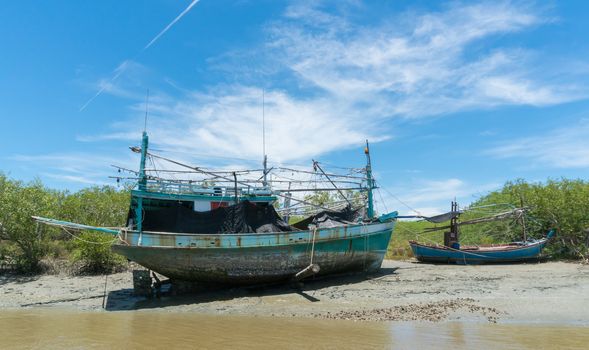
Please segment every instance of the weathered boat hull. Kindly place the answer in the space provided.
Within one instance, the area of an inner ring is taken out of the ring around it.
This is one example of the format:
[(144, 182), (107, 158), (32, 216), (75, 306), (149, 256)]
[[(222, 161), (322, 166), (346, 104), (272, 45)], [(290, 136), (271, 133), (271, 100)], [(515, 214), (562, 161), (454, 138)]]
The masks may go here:
[(303, 231), (256, 234), (226, 234), (210, 235), (188, 234), (148, 233), (126, 232), (123, 238), (127, 244), (119, 244), (112, 246), (114, 251), (143, 266), (172, 279), (187, 281), (232, 284), (252, 284), (284, 281), (292, 279), (296, 273), (310, 265), (311, 260), (320, 267), (319, 275), (358, 271), (375, 271), (379, 269), (383, 261), (391, 237), (395, 222), (387, 222), (364, 225), (351, 225), (317, 230), (315, 234), (311, 231)]
[(515, 244), (490, 247), (482, 247), (478, 249), (462, 249), (458, 250), (442, 246), (425, 245), (412, 241), (409, 242), (414, 255), (418, 260), (423, 262), (442, 263), (471, 264), (500, 263), (510, 263), (523, 262), (538, 259), (541, 252), (549, 240), (545, 238), (532, 242), (519, 245)]

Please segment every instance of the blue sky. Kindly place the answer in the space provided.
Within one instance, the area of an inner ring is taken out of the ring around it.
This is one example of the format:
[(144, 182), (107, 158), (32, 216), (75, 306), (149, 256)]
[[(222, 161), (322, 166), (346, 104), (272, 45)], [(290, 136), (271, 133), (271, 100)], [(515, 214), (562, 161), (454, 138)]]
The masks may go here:
[(589, 168), (589, 25), (587, 1), (546, 2), (520, 1), (459, 2), (417, 1), (196, 1), (164, 0), (140, 1), (24, 1), (0, 2), (0, 171), (26, 181), (39, 177), (50, 187), (75, 190), (91, 185), (113, 184), (111, 163), (137, 169), (137, 159), (127, 148), (138, 143), (143, 126), (146, 91), (150, 91), (148, 129), (153, 147), (190, 163), (204, 166), (259, 165), (262, 155), (262, 94), (264, 90), (268, 156), (272, 164), (310, 164), (312, 158), (346, 166), (363, 165), (362, 142), (371, 139), (373, 162), (382, 192), (379, 206), (410, 213), (393, 195), (424, 214), (445, 210), (453, 197), (465, 204), (515, 178), (537, 181), (561, 177), (586, 179)]

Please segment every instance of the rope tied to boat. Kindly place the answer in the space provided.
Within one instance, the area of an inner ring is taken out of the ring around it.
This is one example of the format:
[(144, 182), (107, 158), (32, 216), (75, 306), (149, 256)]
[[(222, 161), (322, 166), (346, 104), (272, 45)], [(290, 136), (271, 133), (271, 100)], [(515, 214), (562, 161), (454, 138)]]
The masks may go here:
[[(293, 279), (296, 281), (300, 280), (318, 273), (321, 270), (318, 264), (313, 263), (314, 258), (315, 246), (317, 231), (317, 226), (313, 226), (312, 233), (311, 248), (310, 261), (309, 265), (302, 270), (295, 274)], [(311, 234), (311, 231), (308, 233)]]
[(56, 226), (58, 227), (71, 236), (75, 239), (85, 243), (99, 245), (110, 245), (117, 241), (121, 239), (119, 235), (114, 239), (109, 241), (98, 242), (94, 241), (90, 241), (82, 238), (77, 235), (74, 234), (67, 229), (66, 226), (60, 225), (61, 226)]
[(315, 225), (313, 228), (313, 234), (312, 243), (311, 252), (310, 265), (314, 264), (313, 263), (314, 253), (315, 249), (315, 245), (316, 237), (317, 228)]

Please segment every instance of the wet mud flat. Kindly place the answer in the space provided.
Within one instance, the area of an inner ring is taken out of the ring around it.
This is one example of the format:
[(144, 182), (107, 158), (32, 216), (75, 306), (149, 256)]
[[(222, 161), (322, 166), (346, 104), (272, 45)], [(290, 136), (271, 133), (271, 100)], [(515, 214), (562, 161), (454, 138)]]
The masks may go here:
[(186, 312), (207, 315), (230, 315), (310, 318), (331, 320), (336, 319), (360, 321), (424, 321), (428, 322), (447, 321), (476, 321), (488, 323), (532, 323), (589, 325), (589, 266), (576, 263), (551, 262), (511, 265), (490, 265), (470, 266), (421, 264), (411, 261), (396, 261), (386, 260), (379, 274), (369, 275), (360, 274), (306, 281), (300, 290), (285, 285), (257, 287), (224, 288), (177, 296), (167, 296), (151, 299), (133, 296), (131, 272), (102, 276), (71, 277), (46, 275), (30, 277), (0, 276), (0, 309), (65, 309), (102, 312), (131, 310), (182, 313)]

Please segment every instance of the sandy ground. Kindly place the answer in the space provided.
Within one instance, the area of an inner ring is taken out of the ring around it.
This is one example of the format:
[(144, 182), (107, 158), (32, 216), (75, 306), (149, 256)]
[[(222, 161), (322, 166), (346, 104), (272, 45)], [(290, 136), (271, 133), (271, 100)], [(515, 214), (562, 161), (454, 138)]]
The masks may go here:
[(0, 309), (43, 308), (62, 308), (87, 311), (108, 312), (125, 310), (179, 312), (260, 316), (299, 317), (380, 321), (435, 321), (453, 320), (507, 323), (512, 322), (589, 325), (589, 266), (574, 263), (554, 262), (532, 264), (464, 266), (423, 264), (409, 261), (385, 261), (379, 274), (368, 276), (358, 275), (306, 281), (300, 291), (287, 286), (224, 289), (179, 296), (165, 296), (149, 300), (133, 296), (132, 274), (128, 272), (108, 275), (104, 301), (105, 276), (75, 277), (45, 275), (32, 277), (0, 276)]

